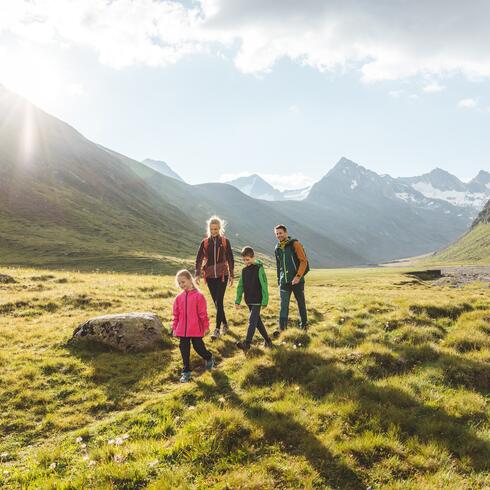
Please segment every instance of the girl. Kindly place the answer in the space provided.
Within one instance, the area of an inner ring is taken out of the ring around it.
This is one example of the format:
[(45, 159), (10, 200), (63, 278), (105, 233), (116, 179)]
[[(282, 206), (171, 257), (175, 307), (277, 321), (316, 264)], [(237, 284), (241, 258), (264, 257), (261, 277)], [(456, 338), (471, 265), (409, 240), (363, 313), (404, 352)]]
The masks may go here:
[(196, 259), (195, 275), (197, 282), (202, 275), (207, 284), (217, 311), (216, 318), (216, 327), (211, 337), (213, 340), (219, 337), (221, 325), (223, 326), (221, 331), (222, 335), (228, 333), (228, 326), (224, 309), (224, 297), (227, 285), (233, 286), (234, 263), (234, 259), (230, 241), (224, 236), (225, 228), (225, 223), (218, 216), (213, 216), (207, 222), (207, 237), (201, 242)]
[(207, 350), (203, 341), (203, 337), (209, 329), (206, 300), (203, 294), (197, 289), (192, 276), (188, 270), (180, 270), (176, 276), (176, 283), (183, 290), (175, 299), (173, 307), (173, 322), (172, 327), (173, 335), (180, 338), (180, 347), (183, 363), (183, 369), (180, 382), (188, 382), (191, 380), (190, 357), (190, 351), (191, 341), (195, 351), (206, 361), (206, 369), (210, 370), (214, 367), (215, 361), (212, 353)]

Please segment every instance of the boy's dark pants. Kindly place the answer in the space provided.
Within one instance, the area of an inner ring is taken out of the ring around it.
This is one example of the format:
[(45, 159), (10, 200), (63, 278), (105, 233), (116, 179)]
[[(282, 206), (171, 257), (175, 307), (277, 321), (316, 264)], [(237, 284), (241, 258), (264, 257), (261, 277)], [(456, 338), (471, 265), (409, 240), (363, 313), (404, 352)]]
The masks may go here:
[(298, 305), (300, 317), (300, 328), (306, 328), (307, 324), (307, 313), (304, 289), (304, 282), (300, 282), (294, 286), (290, 283), (280, 286), (280, 310), (279, 325), (281, 330), (285, 329), (288, 323), (289, 309), (291, 293), (293, 293)]
[(217, 311), (216, 318), (216, 328), (220, 328), (222, 324), (227, 324), (226, 316), (224, 309), (224, 298), (228, 282), (228, 275), (223, 278), (208, 278), (206, 282), (214, 303)]
[(261, 305), (247, 305), (250, 311), (248, 331), (247, 330), (246, 342), (251, 345), (255, 332), (257, 328), (264, 339), (265, 340), (270, 341), (269, 337), (260, 315)]
[(180, 342), (179, 346), (183, 362), (183, 371), (187, 372), (191, 371), (190, 366), (190, 355), (191, 341), (195, 351), (204, 359), (209, 361), (212, 357), (212, 353), (206, 349), (204, 342), (202, 337), (180, 337)]

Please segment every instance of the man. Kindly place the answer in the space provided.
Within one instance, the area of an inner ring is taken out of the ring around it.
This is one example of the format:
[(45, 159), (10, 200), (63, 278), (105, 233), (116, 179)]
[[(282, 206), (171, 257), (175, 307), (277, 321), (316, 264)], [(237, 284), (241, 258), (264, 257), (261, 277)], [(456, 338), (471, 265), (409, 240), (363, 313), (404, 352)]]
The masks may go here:
[(304, 275), (308, 272), (309, 268), (308, 261), (303, 246), (299, 241), (288, 236), (288, 232), (285, 225), (280, 224), (276, 226), (274, 230), (278, 241), (275, 250), (278, 283), (280, 290), (280, 302), (279, 329), (272, 334), (276, 339), (287, 326), (291, 293), (293, 293), (298, 305), (300, 317), (299, 327), (307, 330), (307, 314), (304, 290)]

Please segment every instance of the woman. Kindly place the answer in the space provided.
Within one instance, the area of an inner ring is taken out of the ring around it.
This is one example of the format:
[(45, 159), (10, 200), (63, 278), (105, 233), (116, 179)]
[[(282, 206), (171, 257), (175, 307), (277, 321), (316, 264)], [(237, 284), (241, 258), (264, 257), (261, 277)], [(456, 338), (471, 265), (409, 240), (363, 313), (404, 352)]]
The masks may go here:
[(225, 236), (225, 223), (218, 216), (213, 216), (207, 222), (207, 237), (201, 242), (196, 259), (195, 277), (198, 283), (201, 276), (207, 284), (212, 298), (216, 308), (216, 327), (210, 339), (216, 340), (220, 335), (228, 333), (228, 325), (224, 309), (224, 297), (227, 285), (233, 286), (234, 268), (234, 258), (230, 242)]

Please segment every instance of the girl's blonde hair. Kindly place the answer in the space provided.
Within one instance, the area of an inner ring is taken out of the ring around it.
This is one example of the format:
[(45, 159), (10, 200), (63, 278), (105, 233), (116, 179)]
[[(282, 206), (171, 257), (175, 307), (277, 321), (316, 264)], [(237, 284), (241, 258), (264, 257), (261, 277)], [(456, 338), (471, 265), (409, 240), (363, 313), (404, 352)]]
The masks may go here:
[(181, 269), (183, 270), (178, 271), (175, 277), (175, 282), (177, 287), (180, 287), (178, 280), (181, 277), (185, 277), (191, 281), (193, 285), (194, 289), (198, 289), (194, 278), (190, 272), (186, 269)]
[(219, 217), (215, 215), (213, 215), (207, 220), (206, 225), (206, 230), (208, 238), (211, 236), (210, 227), (212, 225), (218, 225), (220, 229), (219, 234), (223, 237), (225, 233), (226, 223), (224, 220)]

